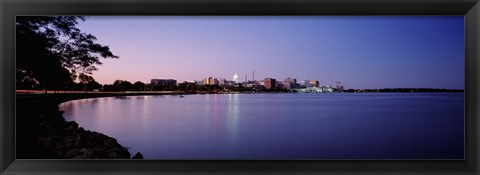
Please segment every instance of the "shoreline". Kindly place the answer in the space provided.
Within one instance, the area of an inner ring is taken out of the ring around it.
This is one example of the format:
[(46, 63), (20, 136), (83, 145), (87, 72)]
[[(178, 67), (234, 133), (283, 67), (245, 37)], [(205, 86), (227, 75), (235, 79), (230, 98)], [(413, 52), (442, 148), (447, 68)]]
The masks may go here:
[(62, 99), (58, 99), (64, 102), (72, 100), (80, 99), (93, 98), (105, 97), (126, 96), (131, 96), (154, 95), (181, 95), (204, 94), (332, 94), (340, 94), (377, 93), (464, 93), (464, 90), (435, 91), (359, 91), (329, 92), (290, 92), (268, 91), (261, 91), (257, 92), (251, 91), (241, 91), (219, 92), (193, 92), (171, 91), (130, 91), (122, 92), (84, 91), (67, 92), (61, 91), (48, 91), (48, 93), (43, 93), (40, 91), (33, 91), (17, 90), (16, 97), (37, 97), (60, 96)]
[(17, 94), (16, 99), (16, 158), (19, 159), (143, 159), (143, 155), (138, 152), (134, 155), (129, 152), (127, 148), (119, 144), (115, 138), (106, 135), (98, 132), (86, 130), (80, 126), (74, 121), (67, 122), (63, 116), (63, 111), (59, 111), (59, 104), (65, 102), (73, 100), (82, 99), (103, 97), (120, 96), (120, 94), (116, 95), (110, 94), (34, 94), (36, 95)]

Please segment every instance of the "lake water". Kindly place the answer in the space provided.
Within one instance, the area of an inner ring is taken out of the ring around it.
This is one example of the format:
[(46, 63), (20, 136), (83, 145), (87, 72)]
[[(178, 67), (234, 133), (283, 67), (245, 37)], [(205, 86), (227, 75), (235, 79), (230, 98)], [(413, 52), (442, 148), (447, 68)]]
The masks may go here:
[(182, 98), (176, 95), (112, 97), (76, 100), (61, 104), (60, 109), (65, 111), (64, 116), (67, 121), (75, 121), (85, 129), (99, 132), (115, 138), (133, 154), (140, 151), (146, 159), (320, 159), (464, 159), (464, 93), (343, 93), (299, 94), (228, 94), (186, 95)]

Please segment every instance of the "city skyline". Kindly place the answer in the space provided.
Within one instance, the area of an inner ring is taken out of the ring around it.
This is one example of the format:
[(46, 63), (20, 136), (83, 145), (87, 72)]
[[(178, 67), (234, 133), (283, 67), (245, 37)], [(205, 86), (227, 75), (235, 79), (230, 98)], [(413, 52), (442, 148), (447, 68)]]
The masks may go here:
[(96, 36), (99, 42), (109, 46), (113, 53), (118, 55), (121, 59), (103, 60), (104, 64), (98, 67), (99, 71), (94, 72), (93, 76), (100, 84), (110, 84), (117, 80), (137, 81), (148, 82), (152, 79), (175, 79), (179, 82), (197, 80), (201, 80), (206, 77), (224, 78), (230, 81), (235, 71), (239, 76), (240, 81), (244, 81), (243, 75), (247, 73), (247, 79), (252, 81), (252, 71), (255, 70), (255, 80), (261, 80), (268, 77), (283, 81), (287, 77), (295, 78), (299, 81), (307, 79), (320, 81), (321, 85), (331, 85), (338, 80), (347, 88), (441, 88), (464, 89), (464, 61), (463, 16), (321, 16), (299, 17), (235, 17), (231, 16), (219, 17), (194, 16), (180, 17), (107, 17), (93, 16), (77, 25), (82, 31)]

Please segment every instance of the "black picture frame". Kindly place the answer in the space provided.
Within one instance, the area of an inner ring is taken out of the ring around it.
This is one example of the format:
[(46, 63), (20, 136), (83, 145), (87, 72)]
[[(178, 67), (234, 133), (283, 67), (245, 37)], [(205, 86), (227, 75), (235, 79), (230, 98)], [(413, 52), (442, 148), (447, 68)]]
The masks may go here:
[[(480, 174), (480, 147), (479, 129), (480, 125), (478, 109), (479, 103), (479, 83), (480, 5), (477, 0), (333, 0), (207, 0), (201, 1), (185, 0), (46, 0), (0, 0), (1, 19), (0, 24), (1, 31), (0, 64), (0, 109), (1, 113), (0, 122), (0, 170), (1, 174), (146, 174), (210, 174), (214, 173), (229, 174), (243, 173), (248, 174), (260, 173), (265, 174), (291, 173), (300, 174), (369, 174), (373, 173), (396, 174)], [(192, 161), (132, 160), (15, 160), (15, 15), (175, 15), (465, 15), (465, 160), (340, 160), (336, 161), (324, 160), (235, 161)]]

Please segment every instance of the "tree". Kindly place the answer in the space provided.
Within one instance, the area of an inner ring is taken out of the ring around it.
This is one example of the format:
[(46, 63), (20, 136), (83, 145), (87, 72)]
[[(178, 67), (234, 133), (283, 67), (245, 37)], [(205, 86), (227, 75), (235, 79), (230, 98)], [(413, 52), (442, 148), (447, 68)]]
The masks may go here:
[(184, 91), (189, 90), (189, 84), (185, 81), (181, 83), (178, 85), (179, 90), (183, 90)]
[(16, 16), (16, 54), (17, 84), (21, 84), (25, 82), (30, 84), (34, 82), (41, 85), (43, 89), (52, 88), (66, 88), (65, 84), (74, 81), (82, 75), (89, 75), (97, 69), (94, 65), (102, 65), (100, 58), (120, 58), (111, 52), (108, 46), (104, 46), (95, 42), (96, 38), (93, 35), (81, 32), (76, 26), (79, 20), (85, 21), (86, 17), (76, 16)]
[(135, 90), (138, 91), (144, 91), (146, 87), (146, 85), (142, 82), (138, 81), (133, 84)]
[(118, 91), (129, 91), (133, 89), (133, 84), (130, 82), (126, 80), (116, 80), (113, 84), (113, 90)]
[(104, 84), (103, 86), (103, 90), (106, 91), (113, 91), (114, 90), (113, 85), (109, 84)]
[(19, 69), (17, 69), (16, 72), (16, 78), (17, 76), (16, 83), (16, 88), (19, 89), (39, 89), (40, 87), (38, 86), (39, 84), (37, 80), (31, 77), (26, 71)]
[(80, 80), (80, 84), (84, 85), (83, 86), (83, 89), (86, 90), (100, 89), (103, 86), (96, 82), (95, 79), (91, 76), (89, 76), (85, 74), (80, 74), (78, 78)]

